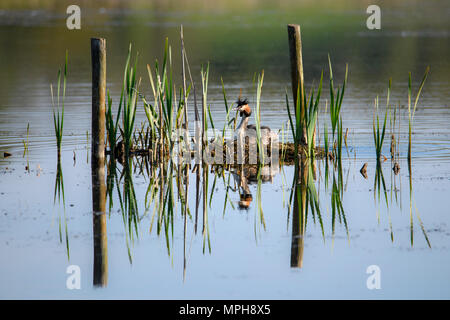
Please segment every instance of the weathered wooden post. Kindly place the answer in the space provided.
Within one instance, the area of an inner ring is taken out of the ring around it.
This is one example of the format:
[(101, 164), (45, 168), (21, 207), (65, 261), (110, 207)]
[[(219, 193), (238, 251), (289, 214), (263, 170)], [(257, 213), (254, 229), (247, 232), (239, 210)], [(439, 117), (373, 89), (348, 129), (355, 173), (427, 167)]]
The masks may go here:
[(106, 40), (101, 38), (91, 38), (91, 45), (92, 71), (92, 135), (91, 133), (92, 141), (92, 168), (100, 166), (104, 167), (105, 149), (105, 122), (106, 100)]
[[(297, 92), (300, 88), (300, 97), (302, 97), (304, 85), (303, 67), (302, 54), (302, 46), (301, 39), (300, 26), (296, 24), (288, 24), (288, 32), (289, 46), (291, 69), (291, 73), (292, 87), (294, 102), (295, 104), (297, 101)], [(303, 98), (301, 101), (301, 111), (303, 115), (304, 109)]]
[[(296, 114), (296, 117), (300, 116), (302, 122), (303, 121), (305, 112), (304, 99), (303, 95), (304, 91), (304, 80), (303, 69), (302, 52), (302, 48), (301, 33), (300, 26), (296, 24), (288, 24), (287, 28), (288, 30), (288, 35), (289, 47), (291, 70), (292, 90), (293, 94), (294, 108), (295, 108), (298, 98), (301, 99), (300, 102), (300, 106), (301, 114), (299, 115)], [(300, 143), (306, 143), (306, 128), (304, 128)], [(301, 94), (297, 97), (298, 92)], [(316, 139), (314, 137), (313, 141)]]
[(106, 222), (106, 195), (105, 172), (105, 137), (106, 85), (106, 40), (101, 38), (91, 38), (91, 45), (92, 71), (92, 132), (91, 137), (92, 141), (91, 160), (92, 190), (93, 212), (94, 267), (93, 274), (93, 282), (95, 286), (106, 286), (107, 282), (108, 274), (107, 243)]

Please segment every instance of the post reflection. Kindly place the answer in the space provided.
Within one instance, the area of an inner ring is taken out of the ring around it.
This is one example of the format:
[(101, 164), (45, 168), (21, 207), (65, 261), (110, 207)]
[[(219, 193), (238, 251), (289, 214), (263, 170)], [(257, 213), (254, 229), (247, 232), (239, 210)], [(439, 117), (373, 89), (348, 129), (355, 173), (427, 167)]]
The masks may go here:
[(299, 159), (299, 164), (296, 165), (294, 177), (294, 196), (292, 226), (291, 256), (291, 263), (290, 261), (291, 268), (302, 268), (303, 262), (304, 240), (306, 222), (307, 188), (309, 163), (304, 159)]
[(103, 161), (94, 161), (94, 156), (92, 159), (92, 181), (93, 225), (94, 262), (93, 271), (93, 285), (96, 287), (103, 287), (107, 286), (108, 278), (108, 266), (107, 243), (106, 212), (106, 195), (105, 172), (105, 167)]

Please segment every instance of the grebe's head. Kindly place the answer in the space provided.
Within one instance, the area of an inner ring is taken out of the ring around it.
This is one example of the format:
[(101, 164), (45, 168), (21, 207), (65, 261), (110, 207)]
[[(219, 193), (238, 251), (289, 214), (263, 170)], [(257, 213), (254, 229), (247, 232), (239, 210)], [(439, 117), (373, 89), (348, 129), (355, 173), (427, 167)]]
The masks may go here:
[(240, 112), (240, 116), (243, 117), (248, 117), (251, 115), (252, 111), (248, 104), (248, 100), (246, 99), (241, 100), (240, 97), (237, 102), (237, 107), (234, 109)]

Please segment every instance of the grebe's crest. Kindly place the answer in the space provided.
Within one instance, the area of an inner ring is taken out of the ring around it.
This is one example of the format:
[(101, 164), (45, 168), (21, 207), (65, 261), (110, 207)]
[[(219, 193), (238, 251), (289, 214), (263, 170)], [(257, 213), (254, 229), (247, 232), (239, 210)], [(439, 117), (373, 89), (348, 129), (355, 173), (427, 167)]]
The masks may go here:
[(248, 104), (248, 99), (245, 99), (241, 100), (240, 97), (236, 103), (237, 103), (238, 110), (240, 111), (240, 115), (241, 117), (245, 115), (245, 116), (249, 117), (251, 115), (252, 111)]
[(243, 105), (248, 105), (248, 99), (244, 98), (246, 99), (241, 100), (241, 98), (239, 98), (236, 102), (238, 107), (245, 106)]

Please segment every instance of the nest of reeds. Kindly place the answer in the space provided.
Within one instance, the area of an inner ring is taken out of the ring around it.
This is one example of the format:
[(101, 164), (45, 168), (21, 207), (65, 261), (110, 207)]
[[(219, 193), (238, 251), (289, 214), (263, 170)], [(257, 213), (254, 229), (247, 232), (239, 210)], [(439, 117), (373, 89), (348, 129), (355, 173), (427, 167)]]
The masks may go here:
[[(223, 154), (222, 163), (227, 164), (236, 164), (242, 161), (244, 164), (255, 163), (259, 163), (261, 159), (257, 148), (251, 147), (248, 143), (244, 144), (243, 150), (239, 151), (236, 140), (232, 149), (228, 147), (228, 144), (223, 145), (222, 148)], [(128, 156), (146, 156), (155, 161), (167, 160), (170, 156), (170, 151), (168, 145), (161, 148), (160, 144), (153, 144), (147, 143), (143, 149), (140, 145), (131, 145)], [(290, 142), (279, 143), (278, 153), (279, 161), (284, 164), (294, 164), (296, 157), (295, 144)], [(121, 139), (114, 148), (114, 157), (120, 161), (124, 160), (126, 156), (125, 145)], [(220, 159), (216, 158), (216, 149), (214, 144), (210, 144), (204, 149), (210, 159), (214, 159), (216, 163), (220, 163)], [(320, 159), (324, 158), (326, 154), (323, 147), (315, 147), (314, 153), (315, 158)], [(298, 147), (298, 158), (305, 158), (307, 155), (307, 146), (300, 144)], [(272, 156), (270, 148), (266, 149), (264, 157), (270, 157)], [(189, 149), (190, 157), (195, 159), (196, 155), (195, 150)], [(183, 156), (185, 152), (181, 151), (179, 155)], [(241, 156), (240, 152), (243, 152)], [(111, 154), (110, 150), (108, 153)]]
[[(293, 143), (288, 142), (286, 143), (280, 143), (280, 159), (283, 163), (288, 164), (293, 164), (295, 160), (295, 144)], [(322, 147), (315, 147), (314, 150), (314, 157), (318, 159), (321, 159), (326, 157), (326, 153), (324, 148)], [(301, 144), (297, 147), (299, 147), (299, 158), (303, 158), (307, 157), (307, 146)]]
[[(228, 144), (222, 145), (223, 156), (222, 163), (235, 164), (241, 163), (246, 164), (255, 164), (261, 161), (259, 150), (255, 146), (251, 146), (248, 142), (244, 144), (242, 152), (238, 148), (236, 139), (231, 149)], [(285, 143), (279, 143), (278, 152), (278, 160), (283, 164), (295, 164), (296, 154), (295, 144), (290, 142)], [(298, 158), (306, 158), (308, 150), (306, 145), (300, 145), (298, 147)], [(314, 150), (314, 156), (319, 159), (324, 158), (326, 154), (323, 147), (316, 147)], [(207, 151), (209, 157), (214, 158), (217, 163), (216, 151), (213, 145), (209, 145)], [(272, 158), (271, 150), (270, 148), (266, 148), (264, 152), (264, 158)], [(195, 151), (191, 151), (191, 156), (195, 158)]]
[[(170, 152), (168, 147), (162, 148), (161, 149), (160, 144), (154, 144), (152, 149), (151, 145), (144, 148), (135, 145), (131, 145), (128, 153), (128, 157), (141, 156), (141, 157), (145, 156), (152, 160), (152, 162), (156, 162), (162, 159), (168, 159), (170, 156)], [(114, 156), (120, 163), (124, 163), (127, 155), (126, 152), (125, 143), (121, 139), (117, 144), (114, 149)], [(106, 152), (111, 156), (112, 154), (111, 149)]]

